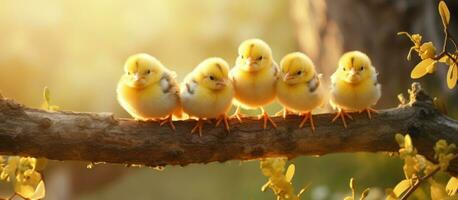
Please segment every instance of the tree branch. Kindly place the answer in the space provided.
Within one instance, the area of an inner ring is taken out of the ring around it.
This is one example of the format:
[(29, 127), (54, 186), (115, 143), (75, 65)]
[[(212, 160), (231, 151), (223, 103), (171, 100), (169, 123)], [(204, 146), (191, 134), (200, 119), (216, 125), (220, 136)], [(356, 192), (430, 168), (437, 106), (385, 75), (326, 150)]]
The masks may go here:
[[(330, 123), (334, 113), (313, 115), (317, 128), (313, 134), (308, 127), (301, 129), (297, 128), (300, 120), (298, 116), (290, 116), (285, 120), (279, 117), (272, 118), (280, 127), (263, 130), (260, 122), (254, 118), (246, 118), (242, 124), (232, 120), (230, 135), (222, 127), (214, 128), (212, 124), (207, 124), (202, 137), (190, 134), (190, 130), (195, 124), (194, 120), (176, 121), (176, 133), (165, 126), (161, 127), (155, 122), (138, 122), (134, 120), (114, 118), (112, 114), (82, 113), (62, 111), (50, 112), (23, 106), (10, 99), (0, 99), (0, 154), (40, 157), (56, 160), (71, 160), (144, 165), (149, 166), (178, 165), (184, 166), (193, 163), (223, 162), (230, 160), (248, 160), (261, 158), (282, 156), (290, 158), (305, 155), (320, 155), (341, 152), (377, 152), (382, 151), (397, 152), (399, 148), (394, 138), (396, 133), (410, 134), (419, 153), (434, 162), (434, 145), (437, 140), (444, 139), (451, 143), (458, 144), (458, 122), (451, 119), (436, 110), (431, 99), (421, 88), (416, 82), (410, 91), (410, 102), (395, 108), (383, 110), (370, 121), (364, 114), (352, 113), (355, 120), (349, 122), (349, 126), (346, 130), (340, 122)], [(447, 170), (453, 175), (458, 175), (458, 160), (453, 160)]]

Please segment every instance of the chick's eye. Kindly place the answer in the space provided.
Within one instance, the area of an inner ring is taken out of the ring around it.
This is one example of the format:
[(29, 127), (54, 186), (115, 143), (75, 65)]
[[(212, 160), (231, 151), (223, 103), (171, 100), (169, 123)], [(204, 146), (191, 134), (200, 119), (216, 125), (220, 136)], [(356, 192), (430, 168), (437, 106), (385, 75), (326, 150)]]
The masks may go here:
[(345, 67), (341, 68), (344, 70), (342, 71), (346, 71), (346, 68)]
[(299, 71), (295, 74), (300, 75), (302, 74), (302, 71)]
[(263, 58), (263, 56), (261, 56), (256, 59), (258, 60), (262, 60)]
[(148, 70), (147, 69), (146, 74), (150, 74), (151, 72), (152, 71)]
[(213, 76), (209, 76), (209, 79), (213, 81), (214, 79), (215, 81), (215, 77)]
[(127, 72), (128, 75), (131, 75), (131, 72)]
[(362, 65), (360, 68), (360, 70), (361, 72), (364, 68)]

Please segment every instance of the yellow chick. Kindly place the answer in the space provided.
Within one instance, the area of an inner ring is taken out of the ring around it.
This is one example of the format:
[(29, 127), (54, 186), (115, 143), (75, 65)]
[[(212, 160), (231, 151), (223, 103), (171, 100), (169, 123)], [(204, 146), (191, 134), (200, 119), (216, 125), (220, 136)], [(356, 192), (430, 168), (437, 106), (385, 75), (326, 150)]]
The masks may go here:
[(202, 129), (205, 120), (215, 118), (219, 118), (217, 125), (223, 120), (226, 130), (229, 132), (228, 118), (226, 113), (231, 107), (234, 94), (233, 86), (228, 76), (229, 70), (228, 64), (224, 59), (213, 57), (215, 58), (209, 58), (200, 63), (191, 73), (187, 75), (181, 86), (181, 92), (180, 94), (183, 111), (193, 117), (198, 118), (198, 122), (191, 132), (194, 133), (197, 129), (200, 136), (202, 135)]
[(309, 57), (300, 52), (295, 52), (287, 55), (280, 61), (280, 80), (276, 83), (277, 98), (284, 107), (284, 118), (289, 110), (300, 114), (303, 118), (299, 126), (301, 129), (308, 119), (313, 132), (315, 128), (312, 116), (312, 110), (318, 106), (322, 106), (324, 102), (325, 92), (321, 83), (321, 74), (317, 74), (313, 63)]
[(276, 98), (275, 86), (278, 76), (278, 66), (273, 60), (271, 48), (263, 41), (259, 39), (249, 39), (241, 43), (238, 49), (238, 54), (235, 67), (231, 70), (230, 75), (235, 91), (235, 104), (238, 106), (234, 115), (241, 122), (241, 117), (240, 106), (246, 109), (252, 109), (261, 108), (262, 113), (259, 117), (264, 119), (264, 130), (267, 126), (267, 120), (275, 127), (277, 127), (263, 107), (264, 106), (272, 102)]
[(332, 121), (334, 121), (340, 117), (343, 123), (344, 127), (348, 127), (344, 117), (352, 118), (346, 111), (357, 111), (361, 112), (366, 111), (370, 120), (371, 118), (371, 112), (378, 112), (370, 107), (375, 105), (381, 96), (381, 85), (378, 83), (377, 78), (378, 73), (376, 71), (367, 55), (359, 51), (352, 51), (344, 54), (339, 60), (339, 65), (336, 72), (331, 77), (332, 86), (331, 89), (330, 102), (333, 107), (339, 110), (337, 114)]
[(132, 116), (138, 120), (162, 120), (161, 125), (169, 123), (172, 129), (175, 130), (172, 119), (172, 114), (179, 114), (181, 111), (179, 97), (179, 86), (175, 79), (176, 73), (168, 69), (154, 57), (144, 53), (141, 53), (130, 56), (127, 60), (124, 66), (125, 73), (122, 76), (117, 86), (117, 99), (121, 106)]

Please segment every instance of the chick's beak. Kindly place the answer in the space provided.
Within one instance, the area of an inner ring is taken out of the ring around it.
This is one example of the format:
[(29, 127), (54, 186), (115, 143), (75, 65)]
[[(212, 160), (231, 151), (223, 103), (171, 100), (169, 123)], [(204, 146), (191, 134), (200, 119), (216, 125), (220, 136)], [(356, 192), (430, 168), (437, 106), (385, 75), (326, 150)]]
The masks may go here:
[(227, 84), (225, 80), (221, 80), (221, 81), (216, 82), (217, 87), (221, 88), (226, 86)]
[(134, 81), (136, 82), (140, 80), (141, 78), (140, 74), (139, 73), (135, 73), (134, 76)]
[(283, 81), (287, 81), (287, 80), (291, 79), (291, 76), (289, 72), (285, 74), (284, 73), (283, 80)]
[(349, 73), (350, 76), (353, 76), (357, 74), (357, 70), (356, 72), (355, 68), (351, 68), (350, 72)]
[(245, 62), (246, 65), (249, 66), (250, 66), (254, 63), (252, 58), (250, 57), (248, 57)]
[(347, 82), (351, 83), (355, 83), (359, 82), (360, 76), (357, 71), (353, 68), (349, 71), (349, 72), (346, 79), (347, 79)]

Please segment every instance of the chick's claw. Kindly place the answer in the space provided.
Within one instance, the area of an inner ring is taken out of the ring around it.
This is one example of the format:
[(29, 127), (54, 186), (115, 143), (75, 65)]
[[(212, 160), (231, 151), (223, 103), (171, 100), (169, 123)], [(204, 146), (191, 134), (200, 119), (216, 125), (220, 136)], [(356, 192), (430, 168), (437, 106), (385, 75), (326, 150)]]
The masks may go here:
[(174, 123), (173, 125), (172, 115), (169, 115), (169, 116), (160, 122), (160, 126), (162, 126), (167, 123), (168, 123), (170, 127), (174, 132), (176, 129)]
[(225, 114), (223, 115), (221, 115), (217, 121), (215, 127), (220, 126), (218, 125), (222, 122), (224, 122), (224, 126), (226, 131), (229, 133), (230, 133), (230, 129), (228, 119), (229, 121), (229, 117)]
[(352, 120), (354, 119), (347, 113), (347, 112), (342, 109), (340, 109), (336, 115), (332, 120), (333, 124), (338, 118), (341, 118), (343, 124), (345, 128), (347, 128), (347, 124), (345, 119), (346, 117)]
[(262, 113), (259, 117), (259, 118), (263, 118), (263, 128), (266, 129), (267, 129), (267, 122), (271, 122), (270, 123), (274, 128), (278, 128), (277, 127), (276, 123), (272, 120), (267, 112), (262, 108), (261, 107)]
[(309, 121), (310, 123), (310, 125), (313, 133), (315, 131), (315, 127), (313, 119), (312, 114), (311, 112), (307, 112), (307, 113), (302, 114), (303, 118), (300, 123), (299, 128), (303, 128), (306, 122)]
[(202, 130), (204, 126), (205, 120), (201, 119), (199, 119), (194, 127), (191, 131), (191, 134), (196, 133), (194, 132), (198, 131), (199, 136), (202, 136)]
[(369, 108), (364, 109), (362, 112), (366, 112), (369, 119), (372, 119), (372, 114), (370, 113), (373, 113), (378, 114), (379, 112), (378, 111), (374, 109), (369, 107)]
[(237, 107), (235, 113), (228, 118), (232, 119), (236, 118), (240, 123), (242, 122), (242, 118), (245, 116), (241, 113), (240, 108), (241, 107)]

